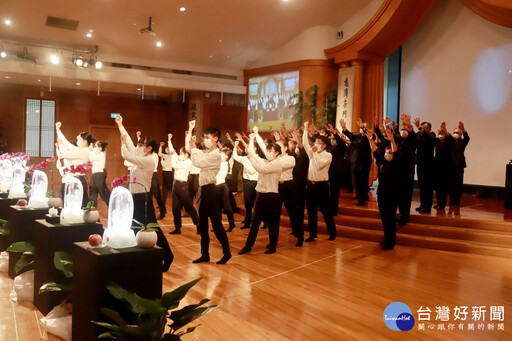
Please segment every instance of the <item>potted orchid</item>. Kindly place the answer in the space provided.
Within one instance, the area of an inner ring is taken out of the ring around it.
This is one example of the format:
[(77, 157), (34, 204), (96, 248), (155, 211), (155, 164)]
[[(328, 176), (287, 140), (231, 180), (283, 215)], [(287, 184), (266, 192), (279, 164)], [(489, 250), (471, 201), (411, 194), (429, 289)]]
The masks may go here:
[(94, 205), (95, 205), (94, 201), (90, 200), (87, 204), (87, 206), (82, 210), (84, 210), (84, 214), (83, 218), (85, 223), (96, 223), (99, 219), (99, 213)]

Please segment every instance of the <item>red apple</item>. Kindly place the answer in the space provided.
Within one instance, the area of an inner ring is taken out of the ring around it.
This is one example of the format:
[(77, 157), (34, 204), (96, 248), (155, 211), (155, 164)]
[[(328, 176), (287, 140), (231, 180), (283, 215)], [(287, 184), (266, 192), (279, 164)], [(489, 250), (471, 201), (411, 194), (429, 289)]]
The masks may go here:
[(28, 204), (26, 200), (24, 199), (19, 199), (17, 203), (15, 204), (18, 206), (26, 206)]
[(98, 234), (92, 234), (94, 235), (90, 235), (90, 236), (88, 239), (89, 244), (94, 247), (97, 247), (101, 245), (102, 241), (102, 237)]

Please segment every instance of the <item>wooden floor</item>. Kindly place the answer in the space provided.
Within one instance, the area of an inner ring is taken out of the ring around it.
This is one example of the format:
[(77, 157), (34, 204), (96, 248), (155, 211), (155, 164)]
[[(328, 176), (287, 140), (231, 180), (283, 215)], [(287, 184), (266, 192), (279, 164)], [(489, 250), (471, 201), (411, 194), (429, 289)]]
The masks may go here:
[[(197, 321), (200, 325), (192, 335), (184, 336), (183, 340), (406, 340), (512, 340), (512, 327), (508, 322), (508, 312), (512, 310), (512, 259), (443, 251), (398, 245), (393, 251), (381, 251), (377, 243), (338, 237), (335, 241), (328, 241), (324, 234), (316, 241), (297, 248), (288, 228), (281, 228), (277, 253), (269, 256), (263, 253), (268, 240), (267, 230), (261, 230), (252, 253), (241, 256), (236, 254), (244, 244), (248, 231), (236, 229), (228, 235), (234, 257), (225, 265), (217, 265), (213, 262), (222, 256), (220, 246), (212, 235), (211, 250), (212, 264), (192, 264), (191, 260), (199, 256), (199, 237), (186, 217), (182, 235), (167, 235), (176, 258), (169, 272), (164, 274), (164, 292), (198, 277), (204, 277), (191, 291), (183, 303), (189, 304), (207, 297), (220, 307)], [(46, 335), (36, 320), (42, 315), (29, 303), (15, 303), (8, 298), (13, 283), (4, 273), (0, 275), (0, 340), (58, 340), (50, 335)], [(383, 322), (383, 313), (388, 304), (399, 301), (409, 305), (416, 320), (419, 307), (429, 307), (432, 312), (430, 322), (417, 321), (412, 331), (400, 332), (389, 330)], [(454, 306), (482, 306), (486, 307), (484, 330), (478, 330), (478, 322), (471, 321), (471, 312), (461, 332), (458, 323), (451, 314), (449, 322), (435, 321), (437, 306), (448, 306), (452, 314)], [(468, 207), (462, 209), (461, 215), (472, 216), (482, 214), (486, 219), (507, 220), (505, 213), (489, 202), (484, 202), (478, 214)], [(490, 321), (490, 306), (504, 306), (504, 321)], [(165, 232), (173, 230), (170, 217), (161, 221)], [(475, 323), (473, 331), (467, 330), (470, 323)], [(498, 330), (498, 323), (504, 323), (504, 330)], [(420, 323), (425, 323), (425, 330), (419, 330)], [(242, 216), (236, 215), (238, 227)], [(450, 330), (449, 323), (454, 323), (455, 330)], [(447, 330), (439, 330), (439, 323)]]

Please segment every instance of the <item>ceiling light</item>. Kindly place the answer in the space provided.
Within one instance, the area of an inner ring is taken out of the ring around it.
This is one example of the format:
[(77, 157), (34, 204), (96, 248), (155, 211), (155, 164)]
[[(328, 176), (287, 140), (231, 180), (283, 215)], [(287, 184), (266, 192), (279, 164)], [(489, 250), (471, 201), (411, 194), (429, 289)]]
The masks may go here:
[(72, 61), (76, 66), (80, 67), (84, 66), (84, 58), (80, 56), (76, 57), (75, 59), (75, 56), (72, 60)]
[(95, 64), (95, 68), (97, 69), (101, 69), (102, 67), (102, 62), (100, 61), (96, 61)]
[(213, 57), (213, 55), (210, 55), (209, 58), (212, 59)]
[(86, 35), (86, 37), (91, 38), (92, 37), (92, 33), (90, 32), (89, 31)]
[(162, 42), (158, 41), (157, 43), (156, 41), (156, 45), (157, 47), (161, 47), (162, 46)]
[(60, 59), (57, 54), (52, 54), (50, 57), (50, 59), (51, 63), (55, 65), (60, 63)]
[(186, 8), (184, 7), (180, 7), (180, 11), (182, 12), (186, 11)]
[(36, 80), (39, 82), (41, 82), (41, 79)]
[(78, 82), (74, 83), (78, 86), (80, 85), (80, 82)]
[(2, 49), (2, 51), (0, 53), (0, 57), (2, 58), (6, 58), (7, 57), (7, 53)]
[(218, 42), (221, 43), (222, 43), (222, 40), (220, 38)]
[(141, 91), (141, 88), (137, 88), (137, 91)]
[(11, 26), (12, 22), (10, 19), (5, 19), (4, 22), (4, 24), (9, 26), (10, 24)]
[(5, 76), (6, 79), (10, 79), (12, 77), (8, 76)]
[(25, 61), (29, 61), (35, 63), (37, 63), (37, 58), (33, 55), (29, 54), (27, 49), (28, 48), (24, 47), (23, 51), (16, 54), (17, 57)]

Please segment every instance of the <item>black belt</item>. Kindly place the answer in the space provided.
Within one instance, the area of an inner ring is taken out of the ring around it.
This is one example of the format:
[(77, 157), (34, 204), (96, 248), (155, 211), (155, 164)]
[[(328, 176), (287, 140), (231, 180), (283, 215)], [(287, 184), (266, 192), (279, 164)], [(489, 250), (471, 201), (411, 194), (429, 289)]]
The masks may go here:
[(173, 181), (180, 183), (185, 183), (183, 184), (189, 183), (187, 181), (175, 180)]
[(279, 180), (279, 184), (293, 183), (291, 182), (293, 182), (293, 178), (292, 180), (280, 181)]
[(313, 184), (313, 185), (316, 184), (328, 183), (328, 181), (312, 181), (308, 180), (308, 183)]

